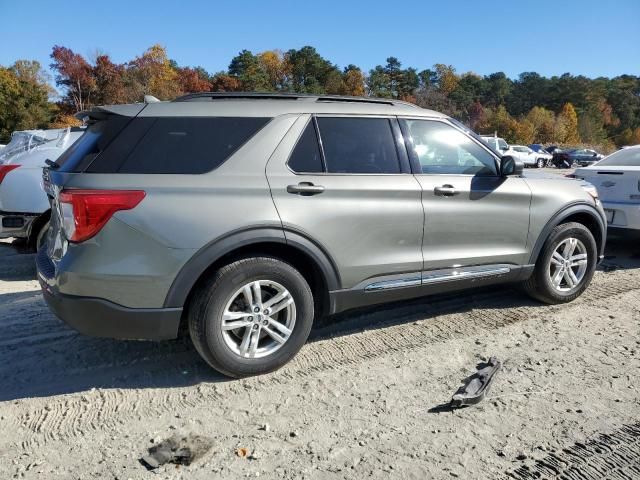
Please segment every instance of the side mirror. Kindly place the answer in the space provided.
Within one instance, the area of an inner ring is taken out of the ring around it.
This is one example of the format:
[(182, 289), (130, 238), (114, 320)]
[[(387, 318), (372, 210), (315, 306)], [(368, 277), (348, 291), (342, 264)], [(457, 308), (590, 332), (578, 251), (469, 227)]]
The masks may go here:
[(502, 176), (517, 176), (522, 175), (524, 168), (524, 162), (517, 160), (513, 157), (508, 155), (501, 158), (500, 170)]

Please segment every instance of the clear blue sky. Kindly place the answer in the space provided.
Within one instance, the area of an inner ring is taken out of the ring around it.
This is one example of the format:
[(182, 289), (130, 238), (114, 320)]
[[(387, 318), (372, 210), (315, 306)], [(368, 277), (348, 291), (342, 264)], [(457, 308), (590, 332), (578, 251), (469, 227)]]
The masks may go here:
[(452, 64), (458, 72), (473, 71), (482, 75), (502, 70), (512, 78), (524, 71), (536, 71), (547, 76), (568, 72), (590, 76), (614, 76), (625, 73), (640, 75), (640, 0), (479, 0), (334, 1), (192, 1), (134, 0), (80, 1), (0, 0), (0, 64), (6, 66), (18, 59), (37, 59), (46, 67), (53, 44), (66, 46), (88, 57), (98, 50), (107, 53), (117, 62), (128, 61), (156, 42), (165, 46), (171, 58), (185, 66), (201, 65), (212, 73), (226, 68), (231, 58), (244, 48), (255, 52), (277, 48), (283, 50), (312, 45), (326, 58), (342, 67), (352, 62), (365, 70), (384, 63), (387, 56), (397, 56), (404, 65), (422, 69), (437, 63)]

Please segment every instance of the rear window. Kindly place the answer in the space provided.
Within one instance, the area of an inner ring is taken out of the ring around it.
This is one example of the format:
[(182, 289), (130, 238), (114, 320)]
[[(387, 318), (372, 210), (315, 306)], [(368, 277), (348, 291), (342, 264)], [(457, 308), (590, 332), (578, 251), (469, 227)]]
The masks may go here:
[(610, 155), (597, 163), (597, 167), (604, 166), (640, 166), (640, 148), (627, 148), (618, 151)]
[(89, 125), (84, 134), (82, 135), (68, 148), (58, 158), (56, 162), (60, 167), (60, 171), (67, 172), (74, 172), (83, 171), (100, 153), (104, 151), (111, 141), (131, 120), (132, 118), (118, 115), (111, 115), (107, 119), (95, 122)]
[(383, 118), (351, 118), (341, 117), (335, 118), (321, 117), (317, 119), (324, 152), (327, 171), (331, 173), (363, 173), (396, 174), (401, 172), (399, 160), (391, 127), (390, 120)]

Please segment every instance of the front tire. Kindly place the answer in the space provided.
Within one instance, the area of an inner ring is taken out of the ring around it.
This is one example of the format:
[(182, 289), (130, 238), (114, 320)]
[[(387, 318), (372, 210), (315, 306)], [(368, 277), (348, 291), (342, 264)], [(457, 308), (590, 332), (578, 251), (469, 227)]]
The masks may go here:
[(539, 169), (544, 167), (545, 165), (545, 160), (542, 158), (538, 158), (536, 162), (536, 165)]
[(268, 373), (281, 367), (294, 357), (307, 340), (314, 319), (314, 304), (312, 292), (304, 277), (291, 265), (276, 258), (268, 257), (251, 257), (236, 261), (220, 269), (195, 292), (189, 308), (188, 317), (190, 335), (197, 350), (207, 363), (225, 375), (238, 378)]
[(583, 224), (572, 222), (559, 225), (551, 232), (541, 251), (532, 276), (523, 283), (524, 290), (532, 297), (547, 304), (558, 304), (572, 301), (581, 295), (591, 282), (597, 263), (597, 245), (591, 232)]

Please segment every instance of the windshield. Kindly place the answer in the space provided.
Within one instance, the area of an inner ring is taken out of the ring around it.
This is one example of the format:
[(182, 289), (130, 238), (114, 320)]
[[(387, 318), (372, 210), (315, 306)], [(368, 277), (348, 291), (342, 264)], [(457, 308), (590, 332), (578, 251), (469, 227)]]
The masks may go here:
[(28, 132), (14, 132), (11, 139), (10, 143), (6, 145), (6, 147), (0, 151), (0, 163), (7, 162), (12, 157), (20, 153), (25, 152), (39, 145), (46, 143), (46, 142), (51, 141)]
[(620, 150), (610, 155), (597, 163), (597, 166), (640, 166), (640, 148), (628, 148), (626, 149)]

